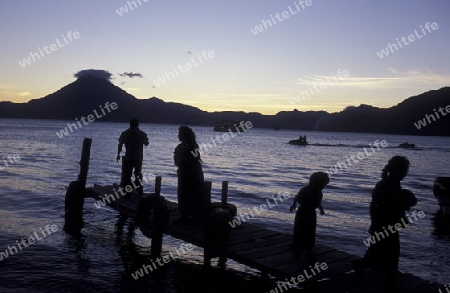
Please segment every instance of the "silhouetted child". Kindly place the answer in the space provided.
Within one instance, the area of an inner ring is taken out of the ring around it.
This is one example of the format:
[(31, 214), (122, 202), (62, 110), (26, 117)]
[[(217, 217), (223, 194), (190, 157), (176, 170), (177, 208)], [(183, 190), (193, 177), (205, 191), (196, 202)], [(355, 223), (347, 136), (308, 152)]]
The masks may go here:
[(406, 189), (402, 189), (400, 183), (408, 173), (409, 165), (410, 164), (407, 158), (402, 156), (395, 156), (390, 159), (388, 163), (384, 168), (382, 174), (382, 179), (376, 185), (372, 193), (372, 200), (370, 206), (370, 211), (371, 225), (368, 232), (375, 237), (380, 235), (387, 234), (373, 244), (370, 245), (363, 259), (355, 260), (353, 262), (357, 276), (362, 278), (363, 269), (368, 267), (385, 273), (387, 277), (386, 284), (388, 288), (394, 285), (395, 276), (398, 272), (398, 266), (400, 251), (400, 247), (399, 234), (397, 229), (392, 231), (386, 232), (389, 226), (393, 227), (397, 224), (401, 224), (405, 217), (405, 211), (408, 210), (417, 203), (417, 199), (412, 192)]
[(321, 204), (321, 202), (323, 197), (322, 190), (329, 182), (329, 178), (327, 174), (323, 172), (317, 172), (312, 174), (308, 185), (300, 189), (300, 190), (294, 199), (293, 204), (290, 208), (291, 213), (295, 209), (298, 202), (300, 206), (296, 213), (294, 225), (293, 241), (291, 248), (296, 257), (303, 257), (305, 253), (307, 257), (311, 257), (315, 242), (316, 226), (317, 220), (316, 210), (318, 207), (322, 216), (325, 212)]

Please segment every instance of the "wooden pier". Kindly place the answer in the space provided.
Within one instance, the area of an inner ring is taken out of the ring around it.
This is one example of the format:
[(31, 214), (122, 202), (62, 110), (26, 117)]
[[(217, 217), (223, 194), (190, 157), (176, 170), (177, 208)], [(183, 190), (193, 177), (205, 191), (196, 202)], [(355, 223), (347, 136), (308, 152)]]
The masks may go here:
[[(159, 176), (156, 180), (155, 192), (151, 194), (144, 194), (143, 198), (133, 191), (129, 197), (121, 196), (105, 204), (123, 215), (136, 219), (139, 225), (143, 201), (151, 202), (153, 207), (145, 217), (149, 219), (168, 216), (167, 225), (153, 226), (147, 229), (144, 224), (140, 228), (144, 235), (152, 238), (152, 254), (157, 255), (161, 252), (163, 233), (192, 244), (204, 248), (205, 267), (209, 267), (211, 258), (218, 257), (232, 259), (240, 263), (257, 269), (264, 273), (275, 276), (280, 281), (277, 285), (278, 293), (287, 292), (292, 284), (298, 284), (298, 288), (305, 288), (307, 292), (352, 292), (356, 293), (385, 292), (409, 292), (440, 293), (439, 289), (445, 292), (444, 286), (407, 273), (401, 273), (396, 279), (398, 287), (394, 290), (384, 290), (385, 280), (384, 275), (370, 269), (364, 270), (364, 279), (358, 279), (350, 262), (358, 257), (325, 245), (315, 244), (312, 260), (296, 259), (290, 249), (291, 241), (291, 235), (277, 232), (252, 223), (244, 222), (229, 231), (229, 237), (216, 241), (207, 233), (209, 224), (188, 224), (179, 222), (180, 214), (177, 203), (166, 200), (160, 195), (161, 187), (161, 180)], [(98, 201), (104, 199), (105, 195), (112, 194), (117, 190), (117, 185), (104, 186), (96, 185), (92, 187), (85, 188), (87, 170), (81, 170), (77, 181), (70, 183), (66, 196), (66, 221), (65, 230), (70, 232), (81, 228), (79, 219), (85, 198), (92, 198)], [(228, 186), (225, 182), (222, 186), (222, 202), (215, 205), (226, 204)], [(158, 215), (157, 201), (165, 203), (161, 208), (168, 212)], [(80, 165), (84, 168), (88, 167), (88, 160), (82, 158)], [(322, 266), (320, 271), (313, 269), (319, 265), (326, 264), (326, 269)], [(210, 199), (211, 182), (207, 182), (207, 188)], [(83, 146), (83, 154), (88, 156), (89, 152)], [(88, 142), (86, 148), (90, 147), (90, 142)]]
[[(280, 233), (248, 222), (244, 222), (232, 229), (228, 241), (221, 244), (214, 244), (210, 247), (213, 256), (219, 256), (228, 258), (274, 276), (282, 282), (301, 275), (305, 276), (305, 282), (299, 283), (299, 287), (306, 287), (315, 292), (384, 292), (384, 285), (385, 279), (384, 275), (369, 269), (364, 270), (364, 280), (359, 280), (355, 274), (350, 261), (358, 257), (325, 245), (317, 244), (314, 249), (313, 260), (295, 259), (290, 249), (291, 235)], [(204, 225), (187, 225), (173, 221), (180, 217), (177, 203), (167, 200), (167, 205), (170, 216), (170, 224), (164, 233), (173, 237), (193, 244), (200, 247), (205, 248), (205, 240)], [(403, 272), (397, 278), (399, 289), (393, 292), (428, 292), (438, 293), (443, 286)], [(137, 218), (138, 205), (141, 197), (134, 193), (128, 198), (122, 197), (106, 205), (131, 218)], [(86, 196), (99, 200), (106, 194), (112, 194), (114, 186), (97, 186), (86, 188)], [(314, 276), (310, 269), (317, 263), (326, 263), (327, 269), (321, 271)]]

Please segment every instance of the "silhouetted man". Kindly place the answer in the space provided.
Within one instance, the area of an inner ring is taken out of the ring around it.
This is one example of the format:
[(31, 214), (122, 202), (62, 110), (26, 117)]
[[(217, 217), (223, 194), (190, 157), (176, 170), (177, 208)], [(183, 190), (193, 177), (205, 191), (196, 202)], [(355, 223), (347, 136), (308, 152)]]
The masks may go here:
[(123, 132), (121, 134), (119, 138), (117, 161), (120, 161), (120, 153), (121, 153), (123, 144), (125, 144), (126, 151), (125, 156), (122, 157), (122, 167), (121, 186), (126, 190), (128, 185), (132, 186), (131, 177), (134, 168), (135, 180), (134, 188), (138, 187), (138, 192), (141, 196), (143, 194), (142, 179), (143, 146), (143, 145), (147, 146), (149, 142), (147, 134), (139, 129), (139, 120), (133, 117), (130, 121), (130, 128)]

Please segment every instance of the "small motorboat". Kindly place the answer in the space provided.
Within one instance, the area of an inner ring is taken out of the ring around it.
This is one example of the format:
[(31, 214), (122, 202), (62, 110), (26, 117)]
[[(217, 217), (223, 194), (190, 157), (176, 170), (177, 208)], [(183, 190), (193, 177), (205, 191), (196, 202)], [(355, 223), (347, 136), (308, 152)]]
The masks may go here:
[(399, 144), (399, 147), (402, 148), (416, 148), (415, 144), (406, 142), (404, 143)]
[[(240, 122), (238, 121), (223, 121), (219, 122), (216, 122), (214, 127), (213, 130), (217, 132), (239, 132), (242, 130), (239, 128)], [(244, 130), (245, 132), (245, 129), (241, 129)]]
[(444, 215), (450, 215), (450, 177), (437, 177), (434, 182), (433, 187), (433, 192)]
[(298, 139), (292, 140), (289, 141), (289, 144), (300, 145), (300, 146), (304, 146), (308, 145), (308, 143), (306, 139), (306, 137), (304, 137), (300, 136)]

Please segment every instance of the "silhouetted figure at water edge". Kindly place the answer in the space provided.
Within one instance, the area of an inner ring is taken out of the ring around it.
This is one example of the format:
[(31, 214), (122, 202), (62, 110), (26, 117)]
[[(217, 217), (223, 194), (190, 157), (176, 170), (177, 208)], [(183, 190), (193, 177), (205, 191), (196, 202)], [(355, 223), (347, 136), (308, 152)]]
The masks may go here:
[(377, 183), (372, 193), (372, 200), (370, 206), (370, 212), (371, 224), (369, 232), (375, 242), (370, 245), (363, 259), (353, 261), (356, 273), (361, 279), (363, 276), (363, 269), (367, 267), (380, 271), (386, 274), (386, 287), (390, 289), (395, 285), (395, 277), (398, 273), (398, 266), (400, 251), (399, 228), (394, 229), (391, 227), (400, 227), (395, 225), (402, 224), (402, 228), (405, 228), (405, 212), (417, 203), (417, 199), (411, 191), (402, 188), (400, 183), (407, 175), (410, 163), (406, 157), (402, 156), (394, 156), (389, 161), (382, 171), (382, 180)]
[(179, 207), (181, 215), (181, 220), (185, 220), (190, 219), (200, 221), (204, 220), (205, 198), (204, 173), (203, 175), (201, 156), (198, 150), (198, 145), (196, 141), (195, 135), (192, 129), (186, 126), (181, 126), (179, 129), (178, 137), (181, 143), (176, 146), (174, 153), (174, 163), (178, 168), (177, 172), (178, 182), (177, 194)]
[[(126, 149), (125, 156), (122, 157), (122, 172), (120, 185), (124, 188), (129, 185), (135, 188), (137, 187), (138, 192), (141, 196), (143, 194), (142, 177), (143, 150), (143, 146), (149, 145), (149, 141), (146, 133), (139, 129), (139, 120), (133, 117), (130, 121), (130, 127), (122, 133), (119, 138), (117, 157), (116, 159), (119, 163), (121, 150), (124, 144)], [(132, 175), (134, 169), (135, 180), (133, 185), (132, 183)]]
[(294, 225), (293, 240), (291, 248), (296, 257), (301, 257), (305, 256), (309, 258), (312, 256), (312, 252), (315, 244), (315, 240), (317, 220), (316, 209), (320, 210), (322, 216), (325, 212), (321, 204), (323, 196), (322, 190), (329, 182), (328, 174), (321, 172), (317, 172), (312, 174), (308, 185), (300, 189), (300, 190), (294, 199), (293, 204), (290, 208), (291, 212), (295, 210), (297, 203), (301, 204), (296, 213)]

